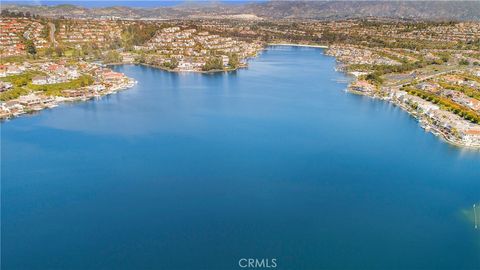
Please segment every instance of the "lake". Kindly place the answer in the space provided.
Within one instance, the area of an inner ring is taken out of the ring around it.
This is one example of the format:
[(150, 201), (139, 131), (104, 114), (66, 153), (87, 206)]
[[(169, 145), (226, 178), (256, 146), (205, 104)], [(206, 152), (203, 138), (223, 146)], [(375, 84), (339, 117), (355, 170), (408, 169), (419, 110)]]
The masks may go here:
[(19, 117), (1, 124), (1, 234), (2, 269), (242, 269), (238, 263), (242, 258), (275, 259), (278, 269), (480, 269), (480, 233), (463, 213), (480, 201), (480, 153), (451, 146), (421, 128), (414, 118), (391, 104), (344, 92), (350, 78), (334, 70), (335, 59), (324, 55), (322, 49), (277, 46), (270, 48), (251, 61), (247, 69), (218, 74), (172, 73), (144, 66), (126, 65), (113, 68), (138, 80), (137, 86), (117, 94), (86, 102), (67, 104), (32, 115)]

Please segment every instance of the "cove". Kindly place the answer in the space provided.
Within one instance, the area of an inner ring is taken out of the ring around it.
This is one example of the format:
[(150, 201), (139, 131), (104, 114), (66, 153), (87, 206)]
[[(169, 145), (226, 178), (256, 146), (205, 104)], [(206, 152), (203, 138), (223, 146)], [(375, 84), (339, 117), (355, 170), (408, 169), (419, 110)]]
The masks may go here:
[(279, 269), (480, 269), (480, 233), (461, 212), (480, 200), (480, 154), (453, 147), (421, 129), (416, 121), (400, 109), (388, 103), (346, 93), (348, 77), (335, 71), (335, 59), (324, 55), (322, 49), (277, 46), (271, 47), (249, 63), (249, 69), (220, 74), (171, 73), (149, 67), (130, 65), (114, 67), (139, 82), (131, 89), (93, 101), (63, 105), (34, 115), (21, 117), (1, 124), (1, 219), (2, 269), (241, 269), (238, 263), (243, 258), (274, 261)]

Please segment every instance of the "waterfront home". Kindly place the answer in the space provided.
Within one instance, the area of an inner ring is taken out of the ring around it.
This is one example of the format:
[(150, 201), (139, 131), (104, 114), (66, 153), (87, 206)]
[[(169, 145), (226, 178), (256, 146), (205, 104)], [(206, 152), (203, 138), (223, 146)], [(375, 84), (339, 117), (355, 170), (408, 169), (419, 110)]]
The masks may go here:
[(71, 98), (77, 97), (81, 97), (85, 95), (85, 91), (81, 90), (77, 90), (67, 89), (69, 90), (64, 90), (62, 91), (62, 95), (66, 97), (73, 97)]
[(349, 88), (353, 91), (369, 93), (374, 91), (375, 90), (375, 86), (366, 81), (361, 80), (354, 82)]
[(182, 60), (182, 62), (181, 60), (178, 64), (178, 68), (184, 70), (188, 70), (193, 69), (193, 67), (190, 62), (187, 62)]
[(222, 59), (223, 66), (228, 66), (229, 61), (229, 57), (225, 55), (221, 55)]
[(41, 103), (41, 98), (34, 94), (28, 94), (30, 95), (20, 96), (18, 99), (19, 103), (24, 106), (30, 106), (37, 105)]
[(11, 113), (9, 108), (6, 106), (4, 102), (0, 102), (0, 119), (8, 118), (9, 117)]
[(134, 56), (130, 53), (122, 52), (124, 53), (121, 53), (122, 58), (124, 63), (133, 63), (135, 60)]
[(93, 92), (97, 92), (105, 90), (107, 88), (104, 85), (100, 84), (93, 84), (95, 85), (91, 85), (87, 87), (86, 88), (86, 89)]
[(24, 109), (23, 104), (22, 106), (18, 100), (11, 100), (9, 101), (8, 101), (3, 104), (3, 108), (4, 108), (10, 112), (12, 114), (18, 114), (23, 113)]
[(440, 109), (439, 106), (429, 102), (421, 102), (417, 104), (419, 105), (418, 106), (417, 110), (426, 114), (432, 113), (432, 112)]
[(40, 96), (42, 104), (45, 105), (51, 104), (55, 102), (55, 98), (51, 96), (41, 94)]
[(120, 81), (118, 80), (122, 80), (126, 77), (121, 73), (110, 71), (107, 72), (104, 72), (102, 75), (104, 81), (108, 83), (114, 83)]
[(463, 141), (468, 145), (472, 146), (474, 145), (476, 146), (480, 145), (480, 128), (473, 128), (463, 131), (462, 136)]

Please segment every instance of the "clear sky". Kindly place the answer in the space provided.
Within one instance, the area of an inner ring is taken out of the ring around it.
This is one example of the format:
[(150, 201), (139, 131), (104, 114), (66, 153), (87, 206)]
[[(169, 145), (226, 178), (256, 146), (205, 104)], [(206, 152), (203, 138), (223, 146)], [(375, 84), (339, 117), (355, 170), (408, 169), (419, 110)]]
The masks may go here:
[(137, 1), (118, 0), (112, 1), (97, 1), (93, 0), (73, 1), (61, 1), (53, 0), (55, 1), (47, 0), (49, 1), (39, 0), (1, 0), (1, 2), (6, 3), (28, 4), (43, 5), (48, 5), (71, 4), (80, 6), (91, 7), (121, 6), (138, 7), (149, 7), (168, 6), (172, 6), (184, 3), (191, 2), (198, 2), (202, 3), (213, 2), (217, 2), (237, 4), (251, 2), (262, 2), (267, 0), (223, 0), (218, 1), (206, 0), (171, 0), (155, 1), (157, 0)]

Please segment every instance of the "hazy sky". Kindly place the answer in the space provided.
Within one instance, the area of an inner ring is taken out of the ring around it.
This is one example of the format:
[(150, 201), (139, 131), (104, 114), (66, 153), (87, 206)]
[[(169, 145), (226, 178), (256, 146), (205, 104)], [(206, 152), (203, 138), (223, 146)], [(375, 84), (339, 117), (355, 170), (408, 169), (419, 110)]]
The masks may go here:
[(26, 0), (1, 0), (1, 2), (6, 3), (33, 4), (52, 5), (67, 4), (71, 4), (80, 6), (91, 7), (119, 6), (140, 7), (172, 6), (188, 2), (217, 2), (237, 4), (249, 2), (260, 2), (263, 0), (249, 0), (251, 1), (243, 0), (223, 0), (219, 1), (203, 0), (197, 0), (193, 1), (189, 0), (179, 0), (157, 1), (153, 0), (141, 1), (129, 1), (125, 0), (105, 1), (86, 0), (80, 1), (61, 1), (53, 0), (55, 1)]

